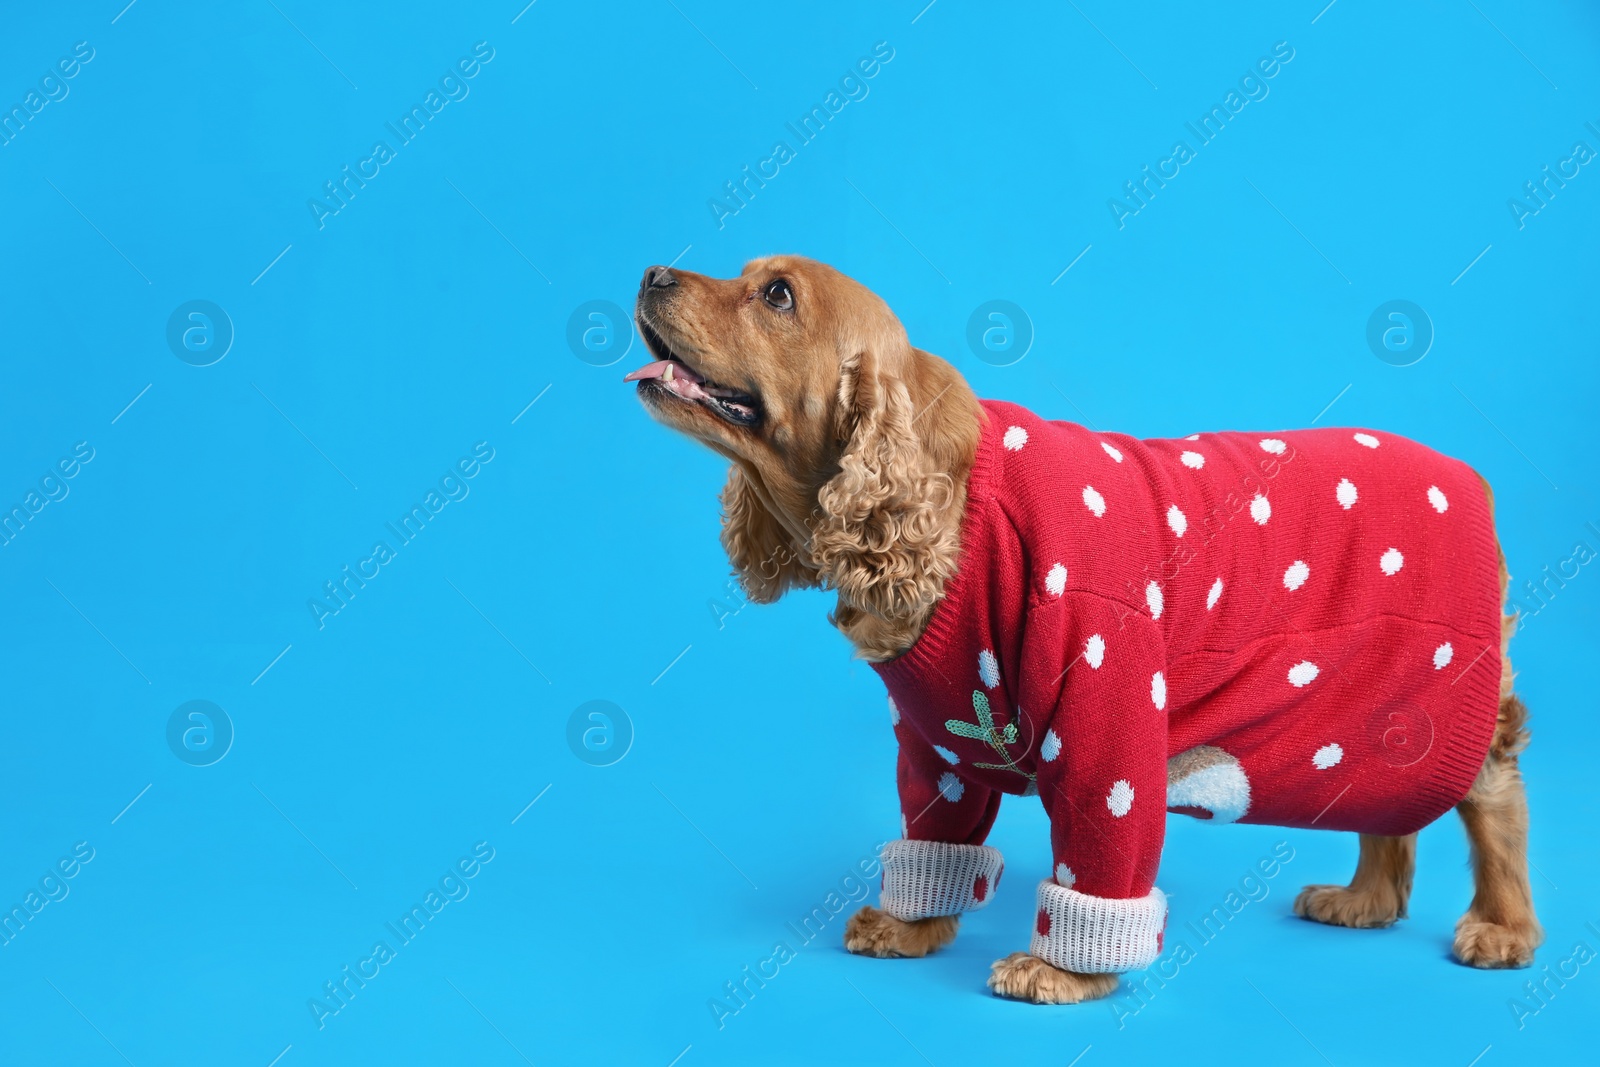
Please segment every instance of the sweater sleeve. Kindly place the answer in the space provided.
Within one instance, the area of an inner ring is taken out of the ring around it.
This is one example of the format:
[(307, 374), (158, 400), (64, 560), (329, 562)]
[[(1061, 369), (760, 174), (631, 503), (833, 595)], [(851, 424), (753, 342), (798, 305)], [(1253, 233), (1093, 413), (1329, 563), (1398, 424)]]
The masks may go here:
[(1040, 884), (1032, 953), (1057, 966), (1078, 973), (1115, 972), (1147, 967), (1160, 952), (1166, 913), (1166, 898), (1154, 885), (1164, 837), (1166, 807), (1167, 703), (1163, 637), (1151, 617), (1094, 597), (1083, 597), (1069, 609), (1062, 603), (1041, 637), (1066, 654), (1050, 724), (1039, 745), (1038, 789), (1051, 821), (1053, 875)]
[(1000, 852), (983, 844), (998, 814), (1001, 792), (961, 779), (936, 749), (904, 721), (891, 700), (891, 712), (899, 745), (897, 781), (902, 814), (902, 839), (886, 844), (882, 854), (884, 873), (880, 904), (887, 913), (904, 920), (958, 914), (986, 906), (998, 884), (1003, 864)]

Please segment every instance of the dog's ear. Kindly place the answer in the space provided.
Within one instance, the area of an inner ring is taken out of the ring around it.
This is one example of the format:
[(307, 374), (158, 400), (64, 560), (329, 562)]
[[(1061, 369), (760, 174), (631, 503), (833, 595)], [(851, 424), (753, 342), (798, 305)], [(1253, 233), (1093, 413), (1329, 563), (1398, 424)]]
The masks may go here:
[[(959, 538), (958, 523), (951, 521), (957, 501), (957, 484), (950, 464), (940, 462), (923, 433), (936, 434), (944, 413), (922, 420), (910, 387), (918, 382), (913, 361), (929, 358), (905, 345), (901, 356), (889, 365), (871, 349), (846, 362), (841, 382), (841, 432), (848, 434), (838, 473), (820, 489), (810, 553), (825, 586), (836, 589), (844, 605), (889, 621), (914, 617), (930, 608), (955, 569)], [(924, 408), (939, 404), (938, 395), (925, 399)]]
[(741, 466), (733, 463), (720, 498), (723, 512), (721, 540), (747, 597), (754, 603), (772, 603), (789, 589), (813, 587), (817, 584), (814, 572), (806, 566), (781, 524), (773, 515)]

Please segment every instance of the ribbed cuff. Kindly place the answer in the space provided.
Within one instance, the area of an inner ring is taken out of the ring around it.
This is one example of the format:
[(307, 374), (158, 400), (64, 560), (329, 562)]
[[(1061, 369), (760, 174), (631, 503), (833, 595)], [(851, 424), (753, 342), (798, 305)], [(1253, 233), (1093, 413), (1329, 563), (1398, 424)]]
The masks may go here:
[(932, 917), (956, 915), (984, 907), (992, 897), (1003, 871), (1003, 861), (1000, 851), (988, 846), (901, 839), (887, 843), (882, 852), (883, 878), (880, 906), (891, 915), (905, 921)]
[(1112, 899), (1089, 896), (1047, 879), (1039, 885), (1036, 924), (1029, 952), (1059, 968), (1078, 973), (1100, 973), (1134, 971), (1148, 966), (1159, 956), (1167, 911), (1166, 896), (1154, 887), (1146, 898)]

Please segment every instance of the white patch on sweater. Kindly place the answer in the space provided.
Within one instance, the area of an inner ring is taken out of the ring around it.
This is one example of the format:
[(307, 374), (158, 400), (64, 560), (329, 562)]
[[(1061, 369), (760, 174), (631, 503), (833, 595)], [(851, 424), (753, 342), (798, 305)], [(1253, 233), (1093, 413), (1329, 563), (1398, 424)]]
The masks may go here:
[(1214, 822), (1232, 824), (1248, 812), (1251, 794), (1248, 778), (1237, 761), (1213, 765), (1186, 776), (1169, 786), (1166, 803), (1168, 807), (1199, 807), (1211, 812)]
[(1282, 455), (1286, 450), (1287, 446), (1285, 442), (1279, 439), (1273, 438), (1259, 440), (1259, 446), (1265, 451), (1274, 455)]
[(1066, 585), (1068, 574), (1067, 569), (1064, 564), (1057, 562), (1051, 568), (1047, 575), (1045, 583), (1048, 592), (1057, 597), (1063, 595)]
[(1047, 731), (1041, 743), (1040, 750), (1041, 759), (1047, 762), (1052, 762), (1059, 756), (1061, 749), (1061, 742), (1059, 737), (1052, 729)]
[(1310, 568), (1304, 561), (1296, 560), (1286, 570), (1283, 577), (1283, 583), (1286, 588), (1292, 591), (1296, 590), (1302, 586), (1308, 578), (1310, 573)]
[(1167, 523), (1177, 537), (1182, 537), (1187, 529), (1187, 519), (1183, 512), (1175, 504), (1170, 506), (1167, 515)]
[(1146, 590), (1146, 600), (1153, 619), (1159, 619), (1162, 613), (1164, 605), (1164, 599), (1162, 589), (1156, 581), (1152, 580), (1148, 584)]
[(1433, 664), (1435, 669), (1441, 669), (1448, 665), (1453, 659), (1453, 645), (1449, 642), (1445, 642), (1436, 649), (1433, 655)]
[(1126, 816), (1131, 809), (1134, 798), (1134, 788), (1126, 779), (1119, 779), (1112, 786), (1107, 796), (1106, 803), (1108, 808), (1114, 816), (1121, 817)]
[(1427, 491), (1427, 495), (1430, 503), (1437, 512), (1441, 514), (1445, 513), (1448, 508), (1448, 501), (1444, 493), (1436, 486), (1430, 486)]
[(950, 772), (945, 772), (940, 778), (937, 784), (937, 788), (944, 799), (953, 803), (959, 801), (964, 794), (964, 785), (958, 777)]
[(1358, 494), (1356, 486), (1347, 479), (1341, 479), (1336, 488), (1336, 499), (1343, 508), (1347, 510), (1358, 500)]
[(1075, 875), (1071, 868), (1064, 864), (1057, 864), (1055, 871), (1055, 878), (1057, 883), (1065, 888), (1071, 889), (1075, 885), (1076, 879)]
[(951, 750), (943, 746), (935, 745), (934, 748), (937, 754), (949, 764), (954, 765), (959, 763), (959, 756)]
[(1318, 667), (1310, 661), (1301, 661), (1290, 668), (1288, 672), (1288, 681), (1297, 688), (1306, 686), (1317, 677), (1320, 672)]
[(1265, 525), (1271, 517), (1271, 507), (1267, 498), (1261, 494), (1257, 494), (1253, 499), (1250, 505), (1250, 513), (1252, 518), (1257, 524)]
[(1106, 503), (1103, 496), (1091, 486), (1085, 486), (1082, 496), (1085, 506), (1098, 518), (1104, 515), (1106, 508)]
[(1155, 672), (1152, 677), (1151, 688), (1151, 698), (1157, 710), (1165, 710), (1167, 699), (1167, 686), (1162, 672)]
[(1122, 453), (1110, 444), (1103, 441), (1100, 443), (1105, 452), (1117, 463), (1121, 463), (1123, 459)]
[(1084, 658), (1092, 668), (1099, 669), (1103, 661), (1106, 645), (1104, 638), (1098, 633), (1092, 635), (1087, 639), (1084, 652)]
[(1028, 441), (1029, 436), (1026, 430), (1019, 426), (1011, 426), (1006, 431), (1003, 437), (1003, 446), (1012, 451), (1020, 451)]
[(1205, 457), (1201, 454), (1190, 450), (1186, 450), (1181, 453), (1180, 459), (1183, 464), (1189, 468), (1198, 470), (1204, 467), (1205, 461)]
[(1224, 587), (1224, 583), (1222, 578), (1218, 577), (1210, 588), (1206, 601), (1206, 607), (1208, 611), (1213, 609), (1220, 597)]
[(1401, 552), (1394, 547), (1390, 547), (1382, 555), (1379, 562), (1380, 567), (1385, 574), (1391, 576), (1399, 572), (1403, 566), (1404, 558)]
[(1342, 747), (1336, 743), (1330, 743), (1319, 748), (1312, 757), (1313, 765), (1320, 770), (1326, 770), (1340, 763), (1344, 754)]
[(1366, 447), (1376, 449), (1379, 445), (1379, 440), (1373, 436), (1362, 432), (1358, 432), (1353, 435), (1353, 439), (1360, 444)]
[(998, 685), (1000, 680), (998, 663), (994, 653), (988, 649), (982, 649), (979, 654), (979, 672), (981, 680), (987, 688), (992, 689)]
[(888, 705), (890, 714), (891, 726), (897, 726), (900, 722), (901, 714), (895, 701), (892, 696), (888, 698)]

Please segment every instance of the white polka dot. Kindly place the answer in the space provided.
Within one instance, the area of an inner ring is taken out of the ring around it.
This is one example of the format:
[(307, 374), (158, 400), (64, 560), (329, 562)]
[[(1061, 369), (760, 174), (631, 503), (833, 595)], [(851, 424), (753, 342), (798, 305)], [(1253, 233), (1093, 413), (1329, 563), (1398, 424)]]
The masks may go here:
[(1287, 446), (1285, 442), (1279, 439), (1273, 438), (1259, 440), (1259, 446), (1265, 451), (1274, 455), (1282, 455), (1286, 450)]
[(1103, 661), (1106, 645), (1104, 638), (1099, 634), (1093, 634), (1087, 640), (1084, 652), (1084, 658), (1091, 668), (1099, 669)]
[(1118, 463), (1121, 463), (1123, 459), (1122, 453), (1107, 442), (1101, 441), (1101, 446), (1108, 456)]
[(1253, 520), (1258, 524), (1265, 525), (1271, 517), (1271, 506), (1265, 495), (1257, 494), (1253, 499), (1250, 505), (1250, 513)]
[(988, 649), (983, 649), (979, 655), (979, 672), (981, 680), (986, 687), (992, 689), (998, 685), (1000, 680), (998, 663), (993, 652)]
[(1433, 664), (1435, 669), (1441, 669), (1448, 665), (1453, 659), (1453, 647), (1451, 643), (1445, 642), (1436, 649), (1433, 655)]
[(1379, 447), (1379, 440), (1375, 437), (1369, 434), (1358, 432), (1353, 435), (1353, 439), (1360, 444), (1369, 448), (1375, 448)]
[(1437, 512), (1441, 514), (1445, 513), (1448, 508), (1448, 501), (1444, 493), (1436, 486), (1430, 486), (1427, 491), (1427, 495), (1430, 503)]
[(934, 748), (937, 754), (948, 763), (954, 765), (959, 763), (959, 757), (951, 750), (943, 746), (935, 745)]
[(889, 696), (888, 704), (890, 715), (891, 725), (896, 726), (900, 723), (901, 717), (897, 704), (893, 698)]
[(1283, 583), (1286, 588), (1292, 591), (1301, 587), (1308, 578), (1310, 573), (1310, 568), (1304, 561), (1296, 560), (1287, 568), (1283, 577)]
[(1200, 434), (1192, 434), (1184, 438), (1184, 440), (1191, 441), (1196, 441), (1200, 439)]
[(1319, 748), (1313, 756), (1313, 765), (1320, 770), (1326, 770), (1340, 763), (1344, 753), (1342, 747), (1336, 743), (1330, 743)]
[(1075, 884), (1076, 879), (1074, 873), (1071, 868), (1064, 864), (1057, 864), (1055, 871), (1055, 878), (1057, 883), (1065, 888), (1072, 888)]
[(1347, 510), (1358, 500), (1358, 494), (1356, 486), (1347, 479), (1341, 479), (1336, 488), (1336, 499), (1343, 508)]
[(1146, 590), (1146, 600), (1153, 619), (1159, 619), (1162, 613), (1164, 605), (1164, 599), (1162, 590), (1159, 584), (1153, 580), (1148, 583)]
[(1224, 587), (1223, 579), (1218, 577), (1210, 588), (1206, 601), (1206, 607), (1208, 611), (1214, 608), (1219, 599)]
[(1189, 468), (1198, 470), (1204, 467), (1205, 461), (1205, 457), (1199, 453), (1186, 450), (1181, 453), (1180, 459), (1183, 464)]
[(1004, 447), (1012, 451), (1020, 451), (1028, 441), (1029, 436), (1026, 430), (1019, 426), (1011, 426), (1006, 431), (1003, 437)]
[(1398, 549), (1391, 547), (1384, 552), (1379, 561), (1380, 567), (1386, 575), (1394, 575), (1403, 567), (1404, 557)]
[(1153, 703), (1158, 710), (1165, 710), (1167, 698), (1167, 688), (1164, 676), (1161, 672), (1155, 672), (1152, 677), (1151, 688), (1151, 695)]
[(1040, 747), (1040, 756), (1046, 762), (1052, 762), (1059, 756), (1061, 749), (1061, 742), (1059, 736), (1052, 730), (1047, 730)]
[(1048, 591), (1053, 595), (1058, 597), (1064, 594), (1068, 575), (1067, 568), (1061, 563), (1057, 561), (1051, 568), (1047, 575), (1045, 584)]
[(964, 794), (964, 784), (956, 775), (950, 772), (945, 772), (938, 781), (937, 788), (944, 799), (953, 803), (959, 801)]
[(1175, 504), (1170, 506), (1167, 515), (1167, 523), (1177, 537), (1182, 537), (1187, 529), (1187, 519), (1183, 512)]
[(1106, 801), (1107, 806), (1114, 816), (1119, 817), (1125, 816), (1131, 808), (1134, 798), (1134, 790), (1132, 785), (1124, 779), (1120, 779), (1114, 783), (1109, 792)]
[(1094, 513), (1097, 518), (1102, 517), (1106, 509), (1106, 503), (1102, 495), (1091, 486), (1086, 486), (1083, 491), (1082, 498), (1086, 507)]
[(1288, 680), (1295, 688), (1303, 687), (1315, 679), (1320, 672), (1318, 667), (1310, 661), (1301, 661), (1290, 668), (1288, 672)]

